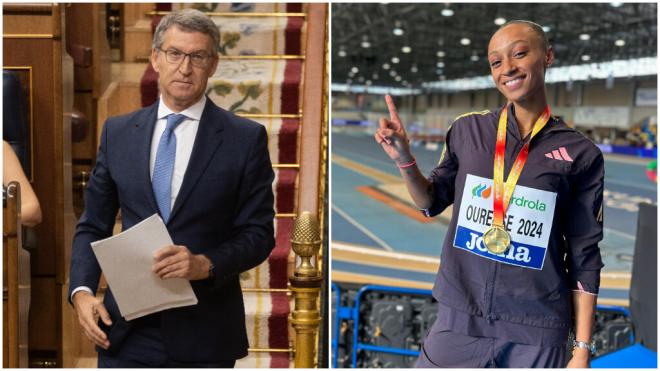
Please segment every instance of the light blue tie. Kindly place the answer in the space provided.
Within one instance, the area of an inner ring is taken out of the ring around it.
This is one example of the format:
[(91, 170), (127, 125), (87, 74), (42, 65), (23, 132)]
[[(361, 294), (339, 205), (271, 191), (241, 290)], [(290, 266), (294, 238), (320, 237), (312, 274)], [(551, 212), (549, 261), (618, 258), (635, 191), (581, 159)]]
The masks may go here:
[(164, 222), (167, 223), (170, 215), (171, 201), (171, 186), (176, 154), (176, 136), (173, 131), (181, 122), (187, 118), (185, 115), (177, 114), (171, 114), (167, 116), (167, 125), (160, 139), (156, 155), (156, 158), (153, 172), (152, 185), (157, 204)]

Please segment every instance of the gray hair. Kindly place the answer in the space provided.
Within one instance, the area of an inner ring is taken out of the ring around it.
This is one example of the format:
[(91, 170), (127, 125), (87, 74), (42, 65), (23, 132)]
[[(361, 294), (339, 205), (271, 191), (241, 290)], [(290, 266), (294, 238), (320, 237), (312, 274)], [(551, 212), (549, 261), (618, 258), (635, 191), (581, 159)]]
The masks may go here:
[(199, 32), (207, 35), (211, 37), (216, 54), (220, 52), (220, 33), (217, 26), (209, 17), (199, 10), (189, 8), (173, 12), (163, 17), (155, 30), (152, 43), (152, 48), (156, 49), (161, 47), (163, 43), (163, 35), (170, 27), (175, 26), (186, 32)]
[(513, 20), (507, 22), (497, 29), (498, 31), (510, 25), (515, 24), (521, 24), (526, 26), (530, 28), (533, 32), (540, 40), (545, 52), (550, 48), (550, 44), (547, 37), (545, 32), (542, 27), (538, 24), (534, 22), (525, 20)]

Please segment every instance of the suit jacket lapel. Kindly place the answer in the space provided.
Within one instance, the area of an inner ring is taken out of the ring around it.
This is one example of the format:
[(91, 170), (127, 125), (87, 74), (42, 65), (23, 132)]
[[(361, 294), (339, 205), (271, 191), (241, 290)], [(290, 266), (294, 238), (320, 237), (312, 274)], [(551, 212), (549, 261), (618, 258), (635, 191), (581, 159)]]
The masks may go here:
[(150, 174), (151, 143), (155, 126), (157, 119), (158, 100), (153, 105), (149, 107), (140, 115), (136, 115), (132, 124), (134, 125), (134, 138), (136, 138), (137, 154), (135, 165), (138, 169), (134, 175), (138, 177), (141, 188), (141, 192), (148, 201), (154, 212), (159, 212), (153, 191)]
[(211, 100), (207, 96), (207, 101), (199, 123), (199, 125), (190, 159), (185, 173), (181, 187), (177, 196), (170, 216), (169, 221), (173, 220), (200, 178), (223, 140), (223, 118), (220, 111)]

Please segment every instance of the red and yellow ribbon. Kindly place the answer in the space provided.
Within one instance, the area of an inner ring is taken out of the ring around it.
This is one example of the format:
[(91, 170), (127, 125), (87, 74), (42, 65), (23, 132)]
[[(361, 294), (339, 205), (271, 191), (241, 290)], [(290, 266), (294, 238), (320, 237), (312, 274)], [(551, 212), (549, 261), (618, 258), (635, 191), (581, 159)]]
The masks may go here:
[(504, 227), (503, 220), (516, 185), (527, 159), (531, 141), (542, 128), (546, 125), (550, 118), (550, 110), (549, 105), (545, 107), (544, 111), (534, 124), (530, 138), (524, 145), (517, 157), (507, 178), (506, 185), (503, 180), (504, 166), (504, 159), (506, 144), (506, 131), (508, 116), (508, 105), (502, 109), (500, 116), (498, 125), (494, 164), (493, 186), (494, 190), (493, 207), (494, 207), (493, 226), (497, 226)]

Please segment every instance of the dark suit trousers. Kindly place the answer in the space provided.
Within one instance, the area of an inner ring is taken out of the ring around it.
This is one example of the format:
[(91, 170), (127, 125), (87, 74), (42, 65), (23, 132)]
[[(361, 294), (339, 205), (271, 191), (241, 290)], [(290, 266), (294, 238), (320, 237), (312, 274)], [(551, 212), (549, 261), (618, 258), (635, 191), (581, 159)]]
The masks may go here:
[(133, 327), (117, 354), (109, 355), (104, 352), (99, 352), (98, 356), (98, 368), (233, 368), (236, 361), (234, 360), (219, 361), (214, 363), (195, 363), (179, 362), (168, 358), (162, 340), (161, 330), (157, 327), (142, 324)]

